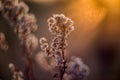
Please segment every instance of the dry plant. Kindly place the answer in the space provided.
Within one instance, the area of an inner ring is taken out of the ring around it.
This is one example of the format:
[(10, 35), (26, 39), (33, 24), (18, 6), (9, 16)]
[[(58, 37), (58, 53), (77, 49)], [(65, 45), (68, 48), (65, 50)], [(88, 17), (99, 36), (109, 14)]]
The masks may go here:
[(49, 30), (54, 36), (53, 40), (52, 38), (52, 43), (49, 45), (46, 38), (44, 37), (40, 38), (40, 42), (42, 51), (47, 53), (48, 58), (53, 57), (54, 61), (56, 64), (54, 69), (55, 73), (53, 76), (53, 80), (81, 80), (86, 76), (88, 75), (88, 71), (89, 71), (88, 67), (84, 64), (83, 63), (80, 59), (75, 57), (71, 59), (73, 60), (69, 62), (67, 62), (67, 59), (65, 57), (65, 51), (68, 46), (67, 42), (67, 38), (70, 33), (74, 30), (73, 21), (69, 18), (66, 17), (62, 14), (54, 14), (53, 16), (48, 19), (48, 22)]
[(17, 69), (13, 63), (10, 63), (9, 66), (9, 68), (11, 72), (13, 75), (13, 79), (11, 80), (24, 80), (23, 77), (23, 73), (18, 69)]

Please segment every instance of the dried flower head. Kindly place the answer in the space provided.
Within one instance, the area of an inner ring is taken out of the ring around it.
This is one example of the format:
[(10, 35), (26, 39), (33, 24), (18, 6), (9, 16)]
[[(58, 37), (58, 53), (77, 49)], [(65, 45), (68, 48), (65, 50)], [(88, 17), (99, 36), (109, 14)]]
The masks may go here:
[(23, 24), (27, 27), (30, 27), (30, 30), (34, 32), (35, 31), (37, 30), (38, 26), (36, 24), (36, 19), (34, 15), (32, 14), (25, 14), (22, 19)]
[(82, 80), (87, 76), (89, 72), (89, 68), (83, 63), (81, 59), (76, 57), (72, 57), (70, 62), (67, 62), (65, 58), (65, 49), (68, 47), (67, 40), (68, 35), (74, 30), (73, 21), (70, 19), (66, 17), (62, 14), (54, 14), (53, 16), (48, 19), (48, 24), (50, 32), (56, 36), (52, 39), (52, 42), (49, 47), (46, 39), (47, 38), (41, 38), (40, 41), (41, 47), (42, 45), (41, 49), (48, 54), (49, 53), (48, 57), (49, 55), (51, 58), (51, 54), (54, 59), (56, 64), (54, 69), (55, 73), (53, 77), (53, 80)]
[(47, 39), (45, 37), (41, 37), (43, 38), (40, 38), (39, 42), (40, 44), (47, 43)]
[(40, 39), (41, 49), (48, 54), (49, 57), (53, 57), (55, 61), (56, 64), (55, 67), (56, 72), (54, 76), (54, 80), (63, 80), (63, 78), (65, 71), (67, 67), (65, 57), (65, 51), (64, 51), (67, 47), (68, 46), (67, 42), (66, 38), (67, 40), (67, 36), (70, 35), (68, 34), (74, 30), (73, 23), (74, 22), (70, 19), (66, 17), (62, 14), (54, 14), (53, 16), (48, 19), (48, 23), (49, 31), (56, 36), (53, 37), (55, 38), (53, 38), (51, 43), (49, 47), (47, 40), (45, 39), (47, 38), (42, 38)]
[(9, 63), (9, 65), (8, 66), (11, 71), (11, 72), (15, 71), (15, 67), (13, 63)]
[(21, 71), (17, 71), (13, 73), (13, 80), (24, 80), (23, 77), (23, 73)]
[(45, 43), (41, 45), (41, 49), (44, 51), (47, 51), (45, 50), (49, 47), (48, 43)]
[[(21, 11), (21, 12), (25, 14), (28, 13), (29, 9), (29, 8), (25, 3), (21, 1), (20, 3), (19, 1), (19, 5), (17, 2), (18, 5), (17, 6)], [(16, 1), (17, 1), (18, 0), (16, 0)]]
[(11, 15), (10, 20), (12, 20), (12, 23), (15, 24), (17, 23), (15, 22), (21, 20), (21, 18), (25, 15), (25, 13), (26, 15), (29, 10), (28, 6), (23, 2), (19, 2), (18, 4), (11, 9), (11, 14), (10, 12)]
[(24, 80), (23, 77), (23, 73), (18, 69), (16, 69), (15, 65), (12, 63), (11, 63), (8, 65), (10, 70), (11, 70), (13, 77), (13, 79), (11, 80)]
[(46, 38), (45, 37), (41, 37), (43, 38), (40, 38), (39, 43), (42, 45), (40, 46), (41, 48), (44, 52), (48, 52), (49, 53), (50, 52), (49, 47), (49, 45)]
[(16, 34), (17, 33), (20, 40), (21, 38), (21, 40), (26, 36), (30, 34), (31, 34), (31, 32), (30, 27), (27, 27), (19, 25), (20, 26), (16, 26), (14, 30)]
[(36, 31), (38, 27), (36, 24), (36, 20), (34, 15), (32, 14), (28, 14), (24, 15), (21, 19), (22, 20), (18, 20), (20, 21), (16, 24), (15, 31), (17, 33), (19, 34), (17, 35), (24, 36), (31, 33), (32, 32)]
[[(55, 35), (60, 34), (64, 34), (65, 35), (66, 31), (68, 33), (70, 31), (74, 30), (73, 29), (73, 21), (70, 19), (66, 17), (62, 14), (54, 14), (53, 16), (48, 19), (48, 24), (50, 32)], [(68, 29), (68, 27), (69, 27), (69, 28)], [(73, 30), (71, 30), (71, 29), (72, 29)]]

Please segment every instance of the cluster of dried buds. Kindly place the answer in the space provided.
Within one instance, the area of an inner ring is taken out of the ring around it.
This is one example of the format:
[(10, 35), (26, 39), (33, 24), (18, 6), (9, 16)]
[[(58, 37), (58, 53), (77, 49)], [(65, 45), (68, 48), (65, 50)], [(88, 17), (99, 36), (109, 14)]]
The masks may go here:
[[(55, 57), (60, 56), (61, 56), (61, 58), (62, 60), (62, 56), (64, 58), (62, 55), (65, 53), (63, 51), (67, 48), (68, 44), (67, 45), (67, 40), (66, 40), (68, 35), (70, 35), (68, 34), (74, 30), (73, 21), (70, 19), (66, 17), (62, 14), (58, 15), (60, 14), (56, 14), (54, 15), (48, 19), (48, 22), (49, 30), (55, 37), (53, 39), (51, 45), (50, 43), (50, 47), (48, 44), (47, 39), (43, 37), (41, 38), (40, 39), (41, 49), (46, 52), (49, 56), (51, 55)], [(57, 63), (59, 63), (59, 60), (59, 59), (55, 61), (58, 61)]]
[[(3, 14), (5, 19), (12, 25), (10, 26), (14, 26), (14, 30), (15, 32), (18, 36), (21, 41), (25, 46), (26, 49), (28, 50), (26, 50), (29, 54), (29, 52), (33, 52), (36, 48), (38, 44), (38, 40), (34, 34), (32, 33), (37, 30), (38, 26), (36, 24), (36, 19), (34, 15), (30, 13), (27, 12), (29, 12), (29, 8), (23, 1), (19, 0), (0, 0), (0, 9)], [(31, 37), (33, 38), (30, 38)]]
[(13, 79), (11, 80), (24, 80), (23, 77), (23, 73), (18, 69), (17, 69), (13, 63), (10, 63), (8, 67), (9, 67), (10, 70), (13, 75)]
[(75, 57), (71, 59), (71, 61), (70, 62), (66, 62), (65, 55), (65, 51), (68, 46), (67, 42), (67, 38), (70, 33), (74, 30), (73, 21), (70, 19), (66, 17), (62, 14), (56, 14), (54, 15), (48, 19), (48, 22), (49, 30), (55, 37), (53, 39), (51, 45), (50, 43), (50, 47), (49, 45), (46, 38), (42, 37), (43, 38), (40, 38), (41, 49), (45, 52), (46, 52), (49, 57), (53, 57), (54, 58), (56, 62), (55, 71), (54, 79), (52, 80), (83, 80), (83, 78), (87, 76), (89, 71), (88, 67), (84, 64), (83, 63), (80, 59)]
[(57, 71), (54, 76), (54, 80), (62, 80), (63, 78), (63, 76), (67, 67), (65, 58), (64, 54), (65, 56), (65, 49), (67, 48), (68, 44), (67, 45), (67, 40), (66, 40), (68, 35), (74, 30), (73, 21), (70, 19), (66, 17), (62, 14), (54, 14), (53, 16), (48, 19), (48, 22), (49, 30), (55, 37), (53, 39), (51, 45), (50, 43), (50, 47), (48, 44), (47, 39), (43, 37), (43, 38), (40, 39), (41, 49), (45, 52), (46, 52), (48, 56), (50, 56), (54, 58), (56, 62), (56, 66), (55, 67)]
[(71, 19), (66, 17), (62, 14), (58, 15), (60, 14), (54, 14), (53, 16), (48, 19), (48, 22), (49, 30), (53, 35), (57, 36), (58, 35), (62, 36), (66, 38), (74, 29), (73, 22)]
[(0, 48), (3, 50), (7, 50), (8, 48), (8, 43), (4, 34), (5, 33), (0, 32)]

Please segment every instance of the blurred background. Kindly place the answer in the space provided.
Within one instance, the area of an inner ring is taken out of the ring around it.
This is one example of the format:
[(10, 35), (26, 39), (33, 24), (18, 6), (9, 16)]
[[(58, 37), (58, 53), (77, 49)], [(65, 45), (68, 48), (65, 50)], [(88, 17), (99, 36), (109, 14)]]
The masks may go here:
[[(67, 53), (68, 53), (68, 56), (77, 56), (81, 57), (85, 64), (87, 64), (90, 68), (90, 75), (88, 76), (88, 80), (120, 80), (120, 0), (25, 0), (26, 4), (30, 7), (30, 12), (35, 14), (39, 28), (35, 34), (36, 34), (38, 38), (45, 36), (50, 42), (53, 37), (48, 30), (47, 21), (47, 20), (52, 14), (61, 13), (65, 14), (65, 15), (73, 20), (74, 20), (75, 31), (72, 32), (68, 39), (68, 43), (69, 45)], [(12, 61), (17, 67), (23, 71), (24, 71), (24, 63), (25, 65), (24, 58), (21, 54), (23, 54), (22, 47), (18, 38), (16, 34), (14, 34), (13, 30), (7, 22), (2, 16), (0, 12), (0, 32), (4, 32), (6, 36), (7, 40), (9, 44), (9, 48), (8, 51), (6, 51), (0, 50), (0, 78), (3, 80), (9, 80), (13, 77), (9, 70), (8, 65)], [(43, 70), (37, 62), (40, 62), (35, 59), (34, 60), (34, 72), (37, 80), (50, 80), (52, 74), (48, 71)], [(37, 50), (34, 56), (36, 56), (39, 50)]]

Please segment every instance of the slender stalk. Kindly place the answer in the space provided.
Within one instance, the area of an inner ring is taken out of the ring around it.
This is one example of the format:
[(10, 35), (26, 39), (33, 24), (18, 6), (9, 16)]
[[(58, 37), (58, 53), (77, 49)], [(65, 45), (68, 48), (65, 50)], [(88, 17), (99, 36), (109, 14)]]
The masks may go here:
[[(60, 75), (60, 80), (63, 80), (63, 78), (65, 71), (66, 67), (64, 66), (66, 66), (65, 59), (64, 53), (65, 55), (64, 49), (64, 45), (65, 41), (64, 43), (65, 39), (64, 36), (65, 38), (65, 32), (62, 37), (62, 42), (63, 40), (62, 46), (62, 50), (61, 48), (62, 54), (62, 68), (60, 69), (60, 73), (61, 77)], [(65, 31), (64, 29), (63, 33)]]
[(25, 73), (26, 72), (25, 74), (26, 80), (35, 80), (35, 79), (33, 71), (33, 62), (32, 57), (28, 57), (28, 65), (26, 67)]

